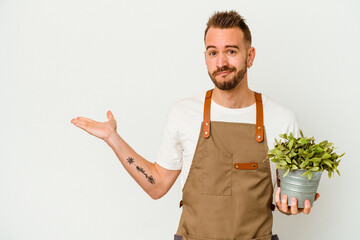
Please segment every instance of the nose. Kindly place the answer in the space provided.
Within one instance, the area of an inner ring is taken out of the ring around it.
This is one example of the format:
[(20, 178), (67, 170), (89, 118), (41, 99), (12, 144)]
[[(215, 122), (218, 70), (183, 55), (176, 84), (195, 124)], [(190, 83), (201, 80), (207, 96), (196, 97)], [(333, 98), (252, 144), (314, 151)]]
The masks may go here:
[(225, 66), (228, 66), (227, 56), (225, 54), (221, 54), (221, 52), (218, 56), (217, 62), (216, 64), (218, 68), (221, 68)]

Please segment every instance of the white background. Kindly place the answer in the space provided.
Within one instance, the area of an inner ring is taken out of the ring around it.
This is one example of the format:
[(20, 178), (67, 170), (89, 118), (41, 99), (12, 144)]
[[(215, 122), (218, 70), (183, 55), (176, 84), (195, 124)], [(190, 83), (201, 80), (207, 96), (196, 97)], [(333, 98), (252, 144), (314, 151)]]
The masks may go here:
[(236, 10), (246, 18), (252, 33), (256, 55), (254, 64), (249, 73), (249, 85), (251, 89), (267, 94), (295, 112), (305, 135), (313, 136), (320, 141), (327, 139), (335, 143), (338, 153), (347, 152), (339, 166), (341, 175), (330, 179), (324, 174), (318, 192), (322, 195), (314, 206), (310, 215), (285, 216), (275, 211), (273, 232), (283, 239), (356, 239), (359, 222), (359, 175), (360, 159), (357, 153), (359, 134), (360, 44), (360, 1), (338, 1), (186, 1), (54, 0), (0, 0), (0, 240), (41, 239), (77, 240), (114, 239), (171, 239), (176, 230), (181, 211), (178, 207), (181, 191), (179, 180), (161, 200), (152, 200), (127, 173), (110, 148), (103, 142), (71, 124), (70, 119), (82, 116), (105, 122), (107, 110), (112, 110), (117, 121), (119, 134), (141, 155), (151, 162), (155, 161), (169, 107), (176, 101), (213, 87), (207, 73), (204, 57), (203, 33), (208, 19), (215, 10)]

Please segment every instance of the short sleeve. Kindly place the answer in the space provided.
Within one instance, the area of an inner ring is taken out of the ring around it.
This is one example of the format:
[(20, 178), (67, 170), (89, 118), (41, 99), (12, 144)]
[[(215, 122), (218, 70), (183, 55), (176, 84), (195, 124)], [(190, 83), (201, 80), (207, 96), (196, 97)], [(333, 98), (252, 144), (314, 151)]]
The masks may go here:
[(182, 158), (183, 148), (180, 141), (179, 133), (176, 120), (177, 120), (176, 115), (180, 113), (176, 109), (175, 105), (172, 105), (168, 113), (163, 132), (163, 136), (157, 156), (156, 163), (162, 167), (171, 170), (178, 170), (182, 169)]
[(297, 117), (293, 112), (290, 120), (286, 126), (283, 132), (284, 134), (285, 132), (288, 136), (291, 133), (293, 133), (293, 136), (296, 138), (300, 137), (299, 124), (299, 122)]

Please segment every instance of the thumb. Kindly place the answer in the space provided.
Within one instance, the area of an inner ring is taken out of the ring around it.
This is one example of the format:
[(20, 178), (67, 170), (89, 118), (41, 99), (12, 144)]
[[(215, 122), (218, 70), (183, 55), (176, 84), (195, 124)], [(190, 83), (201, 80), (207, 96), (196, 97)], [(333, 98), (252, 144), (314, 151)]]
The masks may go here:
[(107, 111), (107, 116), (108, 120), (114, 119), (114, 117), (111, 111), (109, 111), (111, 110)]

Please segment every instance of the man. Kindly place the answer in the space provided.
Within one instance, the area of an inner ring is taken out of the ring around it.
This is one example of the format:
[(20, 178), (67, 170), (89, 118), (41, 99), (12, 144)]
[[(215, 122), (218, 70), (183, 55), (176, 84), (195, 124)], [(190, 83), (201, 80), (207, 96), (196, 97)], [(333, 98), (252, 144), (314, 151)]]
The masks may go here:
[[(252, 66), (255, 56), (255, 49), (251, 45), (251, 33), (243, 18), (235, 11), (215, 13), (208, 21), (204, 36), (205, 46), (205, 59), (209, 75), (215, 86), (210, 90), (189, 98), (183, 99), (174, 104), (169, 113), (162, 144), (155, 163), (149, 162), (135, 152), (116, 132), (116, 122), (111, 111), (107, 112), (108, 121), (103, 123), (82, 117), (72, 119), (72, 123), (91, 134), (104, 140), (113, 150), (125, 168), (140, 186), (154, 199), (160, 198), (166, 194), (181, 172), (181, 183), (183, 187), (183, 198), (180, 204), (183, 210), (175, 239), (193, 240), (208, 239), (277, 239), (277, 235), (272, 235), (273, 190), (276, 183), (276, 173), (274, 164), (267, 159), (268, 143), (272, 146), (275, 137), (284, 132), (298, 134), (296, 115), (271, 99), (248, 88), (247, 69)], [(286, 194), (280, 201), (280, 187), (278, 187), (275, 196), (276, 207), (283, 213), (295, 215), (302, 212), (309, 215), (311, 209), (310, 202), (306, 200), (304, 209), (299, 209), (295, 198), (288, 208)], [(318, 193), (315, 200), (319, 197)]]

